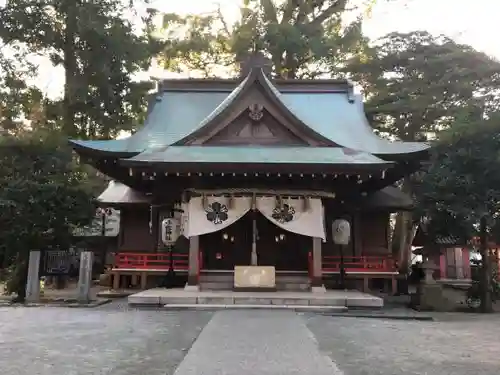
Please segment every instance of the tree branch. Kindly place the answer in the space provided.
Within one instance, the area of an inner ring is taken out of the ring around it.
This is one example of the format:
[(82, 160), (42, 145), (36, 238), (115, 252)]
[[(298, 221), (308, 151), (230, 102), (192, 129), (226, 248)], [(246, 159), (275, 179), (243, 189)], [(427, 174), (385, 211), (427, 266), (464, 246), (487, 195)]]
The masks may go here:
[(316, 27), (320, 25), (326, 20), (336, 13), (341, 12), (344, 10), (347, 3), (347, 0), (338, 0), (327, 8), (310, 22), (306, 26), (312, 27)]

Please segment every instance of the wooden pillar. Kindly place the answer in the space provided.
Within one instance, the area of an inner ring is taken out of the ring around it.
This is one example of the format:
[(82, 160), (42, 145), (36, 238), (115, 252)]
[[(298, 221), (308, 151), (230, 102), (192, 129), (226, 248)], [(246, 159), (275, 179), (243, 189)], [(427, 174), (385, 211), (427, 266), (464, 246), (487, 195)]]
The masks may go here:
[(145, 290), (147, 287), (147, 272), (142, 272), (140, 278), (140, 286), (142, 290)]
[(114, 274), (113, 272), (113, 285), (112, 289), (114, 290), (118, 290), (120, 287), (120, 274), (119, 272), (115, 272)]
[(354, 254), (355, 256), (359, 256), (363, 255), (362, 240), (361, 214), (360, 212), (355, 212), (353, 215), (353, 221), (352, 225), (353, 239)]
[(325, 289), (323, 284), (322, 263), (322, 239), (317, 237), (313, 237), (313, 254), (312, 275), (311, 286), (313, 291), (324, 291)]
[(199, 261), (199, 236), (193, 236), (188, 240), (190, 241), (189, 252), (189, 259), (188, 280), (188, 286), (198, 287), (198, 283)]

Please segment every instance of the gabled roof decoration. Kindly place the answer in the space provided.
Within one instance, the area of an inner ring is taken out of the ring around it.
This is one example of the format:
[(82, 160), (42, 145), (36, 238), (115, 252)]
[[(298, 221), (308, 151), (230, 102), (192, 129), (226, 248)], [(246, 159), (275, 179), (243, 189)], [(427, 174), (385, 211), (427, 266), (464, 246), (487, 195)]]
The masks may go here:
[(230, 108), (237, 105), (244, 96), (255, 84), (259, 84), (262, 88), (267, 98), (279, 108), (281, 113), (288, 117), (295, 125), (297, 131), (308, 133), (318, 143), (322, 145), (340, 146), (318, 133), (304, 122), (291, 111), (281, 99), (281, 94), (273, 85), (266, 76), (261, 68), (256, 68), (251, 70), (249, 75), (228, 95), (226, 99), (209, 114), (200, 124), (198, 129), (175, 144), (178, 145), (188, 144), (206, 132), (220, 124), (222, 116), (230, 111)]

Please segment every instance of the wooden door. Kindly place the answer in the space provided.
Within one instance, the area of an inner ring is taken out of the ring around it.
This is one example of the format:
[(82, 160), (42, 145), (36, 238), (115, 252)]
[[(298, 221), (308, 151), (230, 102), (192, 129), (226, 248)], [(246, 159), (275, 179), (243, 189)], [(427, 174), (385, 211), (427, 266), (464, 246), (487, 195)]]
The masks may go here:
[(233, 270), (235, 265), (246, 265), (250, 264), (251, 250), (251, 224), (246, 216), (245, 216), (228, 227), (216, 232), (200, 236), (200, 247), (203, 253), (203, 257), (204, 261), (203, 268), (210, 270)]

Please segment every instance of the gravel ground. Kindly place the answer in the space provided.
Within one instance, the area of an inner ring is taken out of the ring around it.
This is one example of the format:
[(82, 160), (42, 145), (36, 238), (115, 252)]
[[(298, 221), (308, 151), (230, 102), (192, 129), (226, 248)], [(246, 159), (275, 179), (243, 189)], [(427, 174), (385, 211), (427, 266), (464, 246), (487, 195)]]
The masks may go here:
[(328, 355), (346, 375), (496, 375), (500, 373), (500, 317), (474, 320), (466, 319), (432, 322), (406, 321), (331, 317), (314, 315), (304, 315), (308, 327), (314, 334), (319, 344), (320, 350)]
[(166, 375), (173, 374), (175, 369), (182, 360), (196, 338), (211, 318), (212, 313), (190, 311), (179, 313), (170, 313), (163, 311), (142, 311), (125, 309), (118, 301), (108, 306), (94, 309), (46, 308), (0, 308), (0, 368), (2, 374), (17, 375), (102, 375), (106, 374), (121, 375)]
[[(209, 362), (216, 357), (205, 348), (217, 348), (232, 365), (216, 374), (240, 374), (249, 369), (256, 373), (277, 374), (280, 363), (286, 362), (290, 365), (295, 360), (320, 362), (320, 354), (328, 356), (333, 363), (333, 374), (338, 369), (346, 375), (500, 375), (500, 315), (441, 314), (441, 319), (435, 322), (349, 318), (271, 311), (230, 311), (213, 313), (206, 311), (184, 311), (168, 312), (155, 309), (145, 310), (127, 307), (125, 298), (94, 309), (75, 309), (50, 307), (32, 308), (14, 307), (0, 308), (0, 374), (20, 375), (172, 375), (202, 330), (211, 321), (180, 368), (208, 370), (216, 365)], [(267, 348), (259, 360), (239, 368), (234, 361), (241, 363), (246, 352), (257, 354), (263, 346)], [(286, 373), (300, 373), (298, 366)]]

